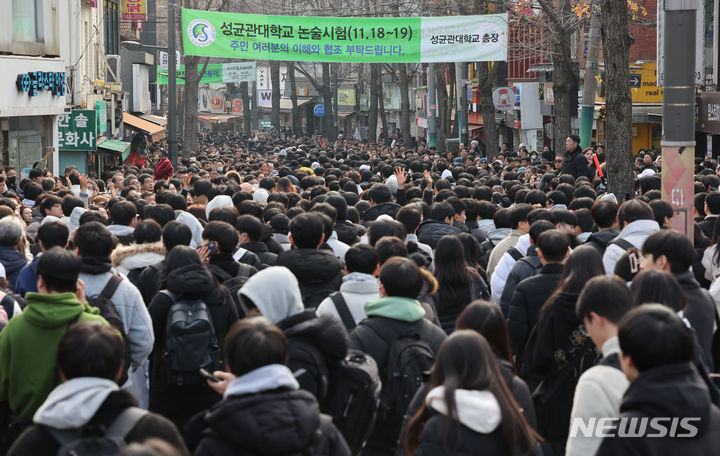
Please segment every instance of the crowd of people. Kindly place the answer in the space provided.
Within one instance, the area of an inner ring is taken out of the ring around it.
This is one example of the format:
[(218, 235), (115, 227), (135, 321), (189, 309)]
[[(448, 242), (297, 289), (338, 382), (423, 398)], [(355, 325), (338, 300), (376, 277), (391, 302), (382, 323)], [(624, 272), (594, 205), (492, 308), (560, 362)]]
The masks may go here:
[(487, 153), (478, 141), (441, 156), (423, 143), (384, 146), (343, 138), (333, 142), (321, 137), (279, 138), (253, 131), (253, 135), (202, 133), (198, 148), (173, 167), (163, 142), (151, 144), (128, 163), (104, 168), (101, 175), (83, 175), (72, 165), (55, 177), (41, 162), (20, 180), (11, 168), (0, 175), (0, 453), (15, 455), (70, 454), (181, 455), (521, 455), (713, 454), (720, 445), (720, 390), (715, 384), (720, 366), (720, 279), (720, 179), (714, 161), (696, 161), (694, 240), (669, 228), (674, 208), (660, 197), (661, 157), (645, 150), (636, 160), (636, 195), (614, 195), (606, 192), (604, 147), (581, 150), (578, 136), (568, 136), (564, 153), (528, 151), (522, 143), (515, 152), (506, 143), (497, 154)]

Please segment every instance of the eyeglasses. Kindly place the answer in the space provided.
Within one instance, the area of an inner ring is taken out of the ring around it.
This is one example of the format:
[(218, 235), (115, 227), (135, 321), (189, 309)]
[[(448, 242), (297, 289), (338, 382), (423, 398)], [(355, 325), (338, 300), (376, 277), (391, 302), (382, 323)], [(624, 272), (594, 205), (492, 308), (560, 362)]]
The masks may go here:
[(562, 163), (563, 160), (555, 160), (555, 163)]

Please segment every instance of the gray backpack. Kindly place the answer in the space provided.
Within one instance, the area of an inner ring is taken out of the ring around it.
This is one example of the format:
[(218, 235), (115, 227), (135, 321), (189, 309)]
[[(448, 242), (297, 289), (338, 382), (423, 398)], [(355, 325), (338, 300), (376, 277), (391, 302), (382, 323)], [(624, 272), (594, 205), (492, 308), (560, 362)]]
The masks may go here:
[(96, 426), (91, 425), (82, 427), (78, 429), (62, 430), (47, 427), (50, 433), (60, 445), (57, 456), (110, 456), (121, 455), (126, 446), (125, 438), (143, 417), (147, 415), (148, 411), (135, 407), (129, 407), (119, 414), (115, 420), (106, 428), (100, 425)]

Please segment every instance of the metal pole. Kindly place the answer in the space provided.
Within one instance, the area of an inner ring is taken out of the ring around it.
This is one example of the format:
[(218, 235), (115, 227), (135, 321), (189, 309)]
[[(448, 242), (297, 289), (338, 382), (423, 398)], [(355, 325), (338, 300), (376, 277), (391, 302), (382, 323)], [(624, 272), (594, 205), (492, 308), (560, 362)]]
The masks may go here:
[(428, 110), (427, 114), (428, 122), (428, 147), (436, 147), (436, 102), (436, 96), (434, 63), (428, 63), (428, 82), (427, 86), (428, 98)]
[(465, 86), (463, 80), (463, 73), (462, 69), (465, 64), (462, 62), (455, 62), (456, 90), (456, 114), (458, 118), (458, 140), (461, 144), (463, 140), (463, 119), (466, 115), (463, 111), (463, 98), (465, 98), (465, 92), (464, 94)]
[(176, 103), (176, 62), (175, 21), (175, 0), (169, 0), (168, 5), (168, 106), (168, 119), (167, 123), (168, 129), (168, 138), (169, 158), (173, 166), (177, 168), (178, 163), (177, 126)]
[(694, 203), (693, 192), (694, 149), (695, 87), (695, 39), (697, 0), (666, 0), (663, 12), (665, 16), (664, 53), (664, 61), (668, 63), (664, 68), (663, 123), (662, 154), (663, 158), (662, 177), (662, 185), (663, 199), (670, 202), (674, 211), (672, 222), (672, 228), (685, 233), (692, 243), (694, 237), (693, 212)]
[(600, 44), (601, 40), (600, 29), (600, 16), (599, 11), (595, 11), (591, 16), (589, 32), (588, 53), (586, 60), (586, 66), (583, 86), (583, 95), (582, 99), (580, 137), (581, 141), (580, 145), (583, 149), (591, 145), (595, 100), (597, 86), (598, 62)]
[(333, 69), (333, 81), (334, 85), (333, 96), (333, 124), (334, 122), (333, 131), (333, 138), (337, 139), (339, 132), (338, 98), (339, 82), (338, 77), (337, 64), (330, 64)]

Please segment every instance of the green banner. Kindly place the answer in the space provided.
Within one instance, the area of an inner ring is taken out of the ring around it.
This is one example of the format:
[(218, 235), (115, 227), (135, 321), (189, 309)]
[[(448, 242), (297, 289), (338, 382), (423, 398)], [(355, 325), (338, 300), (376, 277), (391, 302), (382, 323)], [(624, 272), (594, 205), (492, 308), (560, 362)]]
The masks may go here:
[[(256, 80), (256, 63), (254, 62), (238, 62), (218, 64), (208, 64), (206, 70), (199, 83), (203, 84), (210, 83), (229, 83), (250, 82)], [(163, 85), (168, 84), (168, 70), (158, 66), (156, 70), (156, 83)], [(185, 66), (180, 64), (180, 69), (176, 71), (177, 84), (185, 84)], [(202, 64), (198, 68), (198, 75), (202, 70)]]
[(261, 60), (279, 60), (325, 62), (434, 62), (469, 61), (507, 61), (507, 14), (498, 14), (477, 16), (421, 17), (302, 17), (240, 14), (182, 9), (183, 48), (185, 55)]
[(73, 110), (69, 113), (65, 113), (58, 115), (58, 142), (60, 151), (94, 151), (97, 147), (97, 131), (96, 110), (92, 109), (90, 110)]

